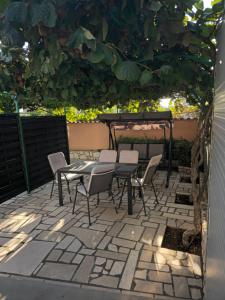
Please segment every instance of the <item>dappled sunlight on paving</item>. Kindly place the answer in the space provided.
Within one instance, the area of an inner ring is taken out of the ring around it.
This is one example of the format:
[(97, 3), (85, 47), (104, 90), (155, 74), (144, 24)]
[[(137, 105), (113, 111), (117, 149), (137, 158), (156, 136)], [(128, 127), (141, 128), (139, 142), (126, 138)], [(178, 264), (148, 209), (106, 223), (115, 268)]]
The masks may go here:
[[(176, 191), (184, 191), (190, 194), (191, 184), (179, 184), (179, 175), (175, 172), (171, 177), (169, 189), (165, 189), (166, 172), (159, 171), (155, 179), (155, 184), (158, 192), (159, 204), (156, 206), (154, 192), (147, 188), (145, 194), (147, 216), (145, 216), (141, 202), (137, 194), (133, 208), (134, 214), (131, 216), (127, 214), (127, 195), (125, 194), (121, 207), (116, 214), (107, 192), (100, 195), (100, 205), (96, 206), (96, 197), (91, 198), (90, 205), (92, 223), (90, 227), (88, 221), (86, 198), (78, 196), (75, 214), (72, 214), (72, 204), (64, 187), (64, 206), (59, 207), (57, 189), (55, 188), (52, 199), (49, 199), (51, 184), (46, 185), (34, 191), (30, 195), (22, 194), (0, 205), (0, 212), (2, 216), (0, 220), (0, 272), (9, 275), (15, 275), (29, 276), (41, 279), (57, 280), (91, 286), (118, 289), (124, 293), (153, 296), (178, 296), (191, 300), (191, 291), (196, 289), (196, 293), (201, 294), (201, 261), (199, 256), (193, 255), (178, 251), (167, 249), (161, 247), (165, 231), (167, 226), (186, 229), (193, 227), (193, 207), (175, 204), (175, 197)], [(116, 183), (113, 187), (114, 194), (119, 193)], [(72, 190), (72, 200), (75, 194)], [(115, 199), (118, 201), (118, 194)]]

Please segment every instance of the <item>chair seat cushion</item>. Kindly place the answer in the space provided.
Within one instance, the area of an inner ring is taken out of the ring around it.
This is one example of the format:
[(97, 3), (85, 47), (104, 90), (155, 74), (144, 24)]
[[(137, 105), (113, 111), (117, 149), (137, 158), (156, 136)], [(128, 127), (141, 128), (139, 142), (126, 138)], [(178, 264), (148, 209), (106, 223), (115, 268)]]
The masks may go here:
[(61, 179), (63, 180), (67, 180), (66, 179), (69, 181), (70, 181), (81, 178), (83, 176), (80, 174), (68, 173), (64, 175), (64, 174), (61, 175)]
[(132, 186), (139, 187), (141, 185), (142, 187), (143, 183), (143, 178), (136, 178), (138, 179), (132, 178), (131, 181)]
[[(82, 194), (82, 195), (87, 196), (87, 191), (86, 193), (87, 187), (86, 186), (84, 187), (83, 183), (82, 185), (78, 185), (77, 187), (77, 191)], [(86, 187), (86, 191), (85, 189)]]

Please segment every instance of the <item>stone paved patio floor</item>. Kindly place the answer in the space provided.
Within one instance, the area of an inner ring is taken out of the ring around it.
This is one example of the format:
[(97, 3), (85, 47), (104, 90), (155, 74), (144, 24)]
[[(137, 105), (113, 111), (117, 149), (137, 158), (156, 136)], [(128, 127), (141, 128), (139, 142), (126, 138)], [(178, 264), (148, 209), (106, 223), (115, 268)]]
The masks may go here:
[[(55, 190), (53, 199), (49, 199), (51, 184), (45, 185), (28, 195), (24, 193), (0, 205), (0, 270), (1, 276), (23, 276), (45, 280), (55, 280), (74, 284), (83, 287), (91, 287), (99, 289), (106, 288), (124, 294), (143, 295), (154, 299), (202, 299), (201, 260), (199, 256), (163, 248), (161, 246), (166, 226), (188, 229), (193, 227), (193, 207), (174, 203), (176, 192), (183, 192), (190, 193), (192, 185), (185, 183), (179, 183), (179, 173), (172, 173), (169, 188), (165, 188), (166, 172), (158, 171), (155, 181), (159, 196), (159, 205), (155, 205), (155, 198), (151, 190), (146, 190), (145, 197), (148, 216), (144, 215), (141, 202), (137, 197), (134, 207), (134, 213), (131, 217), (127, 215), (126, 199), (124, 196), (123, 205), (116, 214), (108, 195), (104, 194), (100, 196), (100, 205), (96, 207), (96, 200), (93, 196), (91, 203), (91, 210), (92, 226), (88, 224), (86, 201), (83, 197), (79, 197), (75, 213), (72, 216), (72, 206), (65, 191), (64, 206), (59, 208), (57, 190)], [(116, 184), (114, 188), (116, 193)]]

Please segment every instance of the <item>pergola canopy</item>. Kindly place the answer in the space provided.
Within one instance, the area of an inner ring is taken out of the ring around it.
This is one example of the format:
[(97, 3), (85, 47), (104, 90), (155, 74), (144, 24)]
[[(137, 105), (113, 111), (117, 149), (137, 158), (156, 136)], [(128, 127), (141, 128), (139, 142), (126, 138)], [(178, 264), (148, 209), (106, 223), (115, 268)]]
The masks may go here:
[(172, 119), (172, 115), (171, 111), (167, 111), (163, 112), (152, 112), (132, 113), (124, 113), (106, 114), (102, 114), (98, 115), (98, 119), (102, 122), (109, 123), (113, 123), (113, 122), (117, 123), (128, 122), (138, 122), (167, 121), (171, 121)]
[[(144, 123), (153, 123), (168, 124), (169, 126), (170, 133), (169, 144), (169, 153), (168, 166), (167, 181), (167, 185), (168, 187), (171, 170), (172, 164), (172, 115), (171, 111), (166, 111), (162, 112), (153, 112), (131, 113), (122, 113), (106, 114), (102, 114), (98, 115), (98, 120), (104, 123), (106, 123), (109, 129), (109, 149), (112, 146), (113, 149), (118, 148), (117, 145), (115, 131), (115, 125), (126, 123), (139, 123), (137, 124)], [(164, 132), (164, 142), (166, 142), (165, 130), (165, 126), (163, 126)], [(113, 139), (112, 128), (114, 128), (114, 137)]]

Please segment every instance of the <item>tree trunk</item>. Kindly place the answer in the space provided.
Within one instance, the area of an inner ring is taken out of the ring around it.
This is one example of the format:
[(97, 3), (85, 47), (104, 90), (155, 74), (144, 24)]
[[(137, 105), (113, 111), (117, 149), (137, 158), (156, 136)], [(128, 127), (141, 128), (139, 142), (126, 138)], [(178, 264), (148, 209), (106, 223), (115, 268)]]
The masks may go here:
[[(192, 191), (191, 195), (194, 207), (194, 229), (185, 231), (183, 235), (182, 241), (184, 246), (188, 248), (193, 241), (196, 235), (201, 232), (202, 226), (202, 204), (207, 201), (208, 191), (208, 184), (209, 166), (208, 155), (206, 155), (209, 149), (208, 148), (210, 144), (211, 134), (212, 104), (206, 113), (200, 120), (198, 129), (198, 133), (194, 142), (192, 149), (192, 159), (191, 163)], [(200, 169), (203, 165), (204, 170), (202, 178), (200, 176)]]

